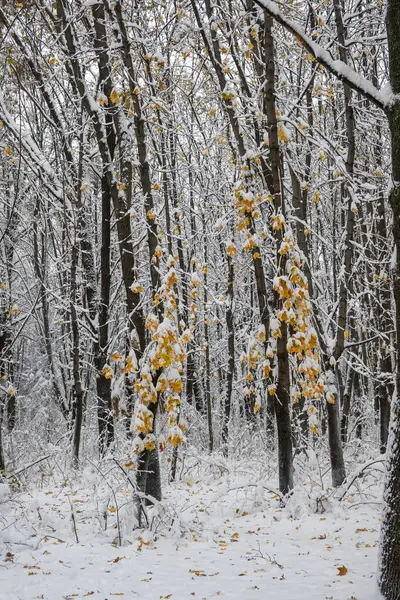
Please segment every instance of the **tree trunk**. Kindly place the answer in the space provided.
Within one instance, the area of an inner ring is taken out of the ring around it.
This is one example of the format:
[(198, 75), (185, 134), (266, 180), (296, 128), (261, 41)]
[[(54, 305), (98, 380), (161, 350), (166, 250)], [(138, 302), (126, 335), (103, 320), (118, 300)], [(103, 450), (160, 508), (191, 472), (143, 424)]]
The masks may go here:
[(73, 463), (76, 468), (79, 463), (79, 455), (82, 425), (83, 421), (83, 392), (81, 379), (80, 358), (80, 340), (78, 318), (76, 305), (77, 299), (77, 280), (78, 248), (75, 242), (71, 251), (71, 301), (70, 305), (71, 317), (72, 343), (72, 368), (73, 384), (74, 420), (73, 443)]
[[(278, 438), (279, 485), (281, 493), (286, 494), (293, 488), (293, 460), (290, 406), (290, 382), (289, 357), (287, 349), (288, 333), (286, 322), (281, 322), (280, 327), (281, 335), (277, 340), (277, 363), (278, 369), (277, 386), (275, 400), (275, 409)], [(276, 112), (275, 90), (274, 43), (272, 32), (272, 17), (264, 12), (264, 35), (265, 73), (266, 79), (264, 101), (264, 112), (267, 118), (272, 180), (272, 187), (269, 191), (273, 194), (276, 213), (284, 214), (285, 210), (282, 181), (283, 170), (282, 159), (279, 146), (278, 131)], [(277, 262), (280, 266), (281, 271), (285, 273), (286, 260), (284, 256), (278, 256)], [(274, 293), (275, 306), (277, 310), (281, 308), (282, 302), (279, 298), (279, 294)], [(282, 230), (277, 231), (277, 247), (279, 250), (283, 237)]]
[(343, 443), (347, 443), (348, 429), (349, 419), (350, 415), (352, 394), (353, 389), (354, 375), (354, 371), (350, 366), (348, 374), (347, 380), (343, 396), (343, 401), (341, 423), (341, 439)]
[(224, 406), (224, 420), (222, 432), (222, 440), (227, 454), (228, 430), (231, 411), (233, 385), (235, 365), (235, 344), (234, 321), (233, 311), (234, 293), (234, 267), (232, 258), (228, 253), (227, 257), (228, 273), (228, 302), (226, 312), (226, 320), (228, 336), (228, 363), (226, 389), (226, 396)]
[(394, 272), (394, 294), (396, 309), (395, 325), (397, 338), (396, 375), (396, 387), (388, 449), (387, 471), (384, 495), (378, 580), (380, 589), (386, 600), (398, 600), (400, 596), (400, 440), (400, 286), (400, 103), (397, 96), (400, 92), (400, 2), (396, 0), (388, 0), (387, 17), (387, 28), (389, 51), (389, 69), (392, 89), (397, 98), (388, 109), (388, 113), (392, 147), (392, 186), (389, 197), (390, 204), (393, 212), (393, 237), (396, 249), (396, 262)]

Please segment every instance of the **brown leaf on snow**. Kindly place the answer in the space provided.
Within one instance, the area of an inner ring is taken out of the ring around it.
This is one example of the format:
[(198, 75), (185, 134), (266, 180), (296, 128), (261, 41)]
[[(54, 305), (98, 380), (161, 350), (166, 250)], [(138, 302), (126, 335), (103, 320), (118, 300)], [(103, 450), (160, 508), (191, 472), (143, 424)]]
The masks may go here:
[(126, 558), (125, 556), (118, 556), (114, 559), (111, 559), (106, 562), (110, 563), (117, 563)]
[(348, 570), (345, 566), (336, 567), (338, 568), (338, 574), (339, 576), (343, 576), (347, 574)]
[(370, 531), (366, 528), (359, 528), (355, 530), (355, 533), (358, 534), (363, 532), (367, 532)]

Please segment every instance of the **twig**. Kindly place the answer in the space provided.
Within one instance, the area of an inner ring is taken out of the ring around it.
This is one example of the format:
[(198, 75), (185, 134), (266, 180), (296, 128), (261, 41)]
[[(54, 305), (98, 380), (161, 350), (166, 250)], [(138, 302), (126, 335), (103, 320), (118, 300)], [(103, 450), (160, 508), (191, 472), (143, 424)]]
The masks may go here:
[[(122, 544), (122, 540), (120, 523), (119, 512), (119, 508), (117, 498), (114, 490), (110, 484), (108, 482), (105, 476), (99, 468), (98, 466), (88, 459), (88, 460), (95, 468), (103, 478), (106, 484), (109, 488), (110, 489), (112, 494), (113, 494), (115, 504), (116, 512), (117, 527), (118, 533), (118, 538), (119, 546), (123, 545)], [(107, 522), (106, 519), (105, 517), (105, 522)]]
[(71, 516), (73, 524), (74, 533), (75, 533), (76, 542), (79, 544), (79, 540), (77, 530), (76, 517), (75, 512), (75, 508), (70, 498), (70, 496), (68, 496), (69, 501), (71, 510)]
[(16, 476), (32, 467), (41, 462), (51, 457), (52, 455), (53, 454), (49, 454), (45, 456), (40, 458), (15, 472), (14, 475), (15, 476)]
[[(147, 499), (152, 497), (148, 497), (140, 492), (139, 494), (136, 483), (134, 483), (129, 475), (120, 463), (113, 456), (113, 460), (123, 473), (132, 487), (134, 492), (134, 496), (133, 497), (139, 509), (138, 519), (138, 523), (140, 523), (140, 515), (143, 514), (146, 522), (146, 526), (149, 527), (149, 523), (146, 511), (145, 512), (144, 506), (142, 502), (142, 498)], [(154, 504), (157, 502), (156, 499), (151, 500)]]
[(339, 494), (338, 501), (342, 501), (351, 487), (357, 479), (362, 475), (365, 470), (375, 464), (379, 463), (384, 464), (385, 459), (384, 455), (378, 459), (373, 460), (366, 463), (360, 467), (347, 479), (347, 483), (344, 488)]

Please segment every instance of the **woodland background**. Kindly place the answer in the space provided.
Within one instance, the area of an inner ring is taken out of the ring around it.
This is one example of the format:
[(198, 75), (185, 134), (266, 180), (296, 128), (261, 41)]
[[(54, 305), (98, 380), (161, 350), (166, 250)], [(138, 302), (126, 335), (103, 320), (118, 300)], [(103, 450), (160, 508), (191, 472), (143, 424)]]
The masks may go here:
[(388, 206), (391, 170), (390, 135), (385, 113), (391, 95), (384, 1), (332, 0), (285, 3), (277, 17), (252, 0), (113, 2), (62, 0), (51, 2), (28, 0), (1, 4), (0, 169), (0, 366), (1, 386), (0, 469), (21, 484), (18, 476), (57, 458), (68, 470), (112, 463), (115, 471), (135, 486), (136, 520), (143, 526), (149, 505), (160, 500), (167, 481), (179, 480), (190, 457), (211, 454), (221, 461), (264, 458), (274, 462), (280, 497), (306, 481), (317, 460), (323, 467), (321, 500), (327, 488), (346, 494), (358, 475), (381, 461), (387, 446), (396, 357), (393, 276), (392, 214)]

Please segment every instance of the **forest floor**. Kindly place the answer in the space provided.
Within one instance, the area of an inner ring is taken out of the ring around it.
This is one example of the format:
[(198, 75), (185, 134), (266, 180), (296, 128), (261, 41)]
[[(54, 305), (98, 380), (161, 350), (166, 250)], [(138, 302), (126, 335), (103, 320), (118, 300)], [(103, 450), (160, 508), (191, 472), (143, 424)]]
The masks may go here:
[(380, 598), (375, 582), (378, 548), (380, 505), (369, 492), (352, 489), (341, 502), (312, 480), (296, 489), (284, 508), (274, 492), (276, 482), (265, 483), (256, 469), (241, 469), (236, 468), (234, 477), (224, 466), (202, 474), (189, 469), (180, 482), (166, 486), (163, 502), (152, 517), (152, 531), (131, 530), (132, 493), (130, 489), (99, 481), (96, 471), (88, 469), (77, 483), (49, 481), (47, 485), (13, 492), (4, 484), (0, 484), (0, 596), (1, 600), (67, 600), (89, 598), (103, 600), (116, 598), (152, 600), (168, 599), (177, 600), (224, 598), (228, 600), (373, 600)]

